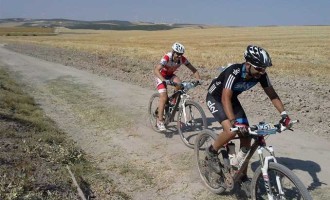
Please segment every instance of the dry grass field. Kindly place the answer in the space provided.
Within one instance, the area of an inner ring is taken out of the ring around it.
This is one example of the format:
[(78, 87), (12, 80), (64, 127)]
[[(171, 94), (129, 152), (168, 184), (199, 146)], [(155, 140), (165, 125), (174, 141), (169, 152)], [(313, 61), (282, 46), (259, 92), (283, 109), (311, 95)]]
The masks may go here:
[(158, 61), (165, 52), (169, 51), (172, 43), (176, 41), (183, 43), (186, 47), (186, 55), (192, 63), (198, 66), (203, 66), (207, 68), (213, 68), (231, 63), (239, 62), (243, 61), (243, 51), (248, 44), (254, 44), (262, 46), (269, 51), (273, 60), (274, 67), (270, 70), (274, 73), (286, 74), (291, 73), (298, 75), (309, 76), (323, 79), (330, 74), (330, 26), (299, 26), (295, 27), (212, 27), (203, 29), (195, 28), (185, 28), (163, 31), (106, 31), (78, 30), (58, 29), (59, 35), (55, 37), (51, 36), (33, 37), (1, 37), (0, 41), (5, 42), (15, 42), (30, 43), (53, 46), (69, 49), (86, 51), (103, 56), (126, 56), (135, 59), (139, 59), (153, 61)]

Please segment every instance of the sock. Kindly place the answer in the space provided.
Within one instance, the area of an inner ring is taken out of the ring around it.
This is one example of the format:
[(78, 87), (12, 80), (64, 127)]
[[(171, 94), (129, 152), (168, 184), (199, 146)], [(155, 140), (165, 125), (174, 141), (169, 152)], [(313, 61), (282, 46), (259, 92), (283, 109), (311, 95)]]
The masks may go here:
[(213, 148), (213, 146), (212, 144), (209, 148), (209, 150), (211, 153), (218, 154), (218, 151)]
[(241, 181), (244, 182), (248, 180), (249, 180), (248, 176), (245, 174), (241, 177)]

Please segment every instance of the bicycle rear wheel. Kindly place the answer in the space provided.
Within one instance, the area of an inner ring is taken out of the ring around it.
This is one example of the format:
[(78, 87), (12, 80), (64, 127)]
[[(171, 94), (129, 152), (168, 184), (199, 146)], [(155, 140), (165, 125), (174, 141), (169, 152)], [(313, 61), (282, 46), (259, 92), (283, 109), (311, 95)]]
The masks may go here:
[[(208, 162), (209, 162), (206, 156), (205, 151), (214, 141), (217, 137), (217, 134), (213, 133), (211, 130), (205, 129), (200, 132), (196, 138), (195, 145), (194, 144), (195, 155), (195, 159), (197, 163), (197, 167), (201, 178), (205, 186), (212, 192), (216, 194), (220, 194), (224, 192), (226, 189), (224, 182), (225, 180), (225, 176), (222, 172), (219, 174), (215, 172), (209, 167)], [(223, 166), (223, 162), (225, 162), (222, 157), (221, 155), (220, 157), (220, 164), (222, 168)]]
[[(299, 179), (291, 170), (284, 166), (278, 163), (270, 162), (268, 168), (268, 176), (270, 184), (268, 187), (272, 194), (273, 199), (301, 199), (308, 200), (312, 199), (308, 191), (304, 185)], [(252, 191), (251, 190), (252, 199), (269, 199), (268, 196), (267, 189), (266, 189), (261, 169), (261, 165), (255, 172), (252, 181), (251, 185)]]
[(149, 121), (152, 129), (157, 132), (161, 132), (157, 127), (158, 109), (158, 105), (160, 96), (159, 93), (154, 93), (151, 97), (149, 101), (148, 110)]
[(198, 103), (193, 101), (187, 100), (184, 108), (180, 108), (178, 115), (177, 124), (178, 133), (179, 133), (181, 139), (186, 146), (190, 148), (194, 148), (194, 143), (196, 139), (197, 134), (202, 130), (207, 128), (207, 121), (206, 116), (202, 108)]

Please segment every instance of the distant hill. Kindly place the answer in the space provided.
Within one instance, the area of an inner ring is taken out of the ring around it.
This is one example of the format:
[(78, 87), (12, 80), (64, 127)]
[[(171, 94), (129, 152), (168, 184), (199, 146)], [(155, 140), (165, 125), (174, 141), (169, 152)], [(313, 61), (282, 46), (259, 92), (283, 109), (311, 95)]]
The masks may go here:
[(116, 20), (91, 21), (87, 21), (64, 19), (38, 19), (16, 18), (9, 18), (7, 19), (0, 19), (0, 26), (4, 27), (5, 26), (33, 27), (63, 27), (71, 29), (82, 29), (105, 30), (144, 30), (148, 31), (161, 30), (168, 30), (176, 28), (189, 27), (194, 27), (203, 28), (207, 25), (193, 24), (158, 24), (150, 22), (135, 22)]

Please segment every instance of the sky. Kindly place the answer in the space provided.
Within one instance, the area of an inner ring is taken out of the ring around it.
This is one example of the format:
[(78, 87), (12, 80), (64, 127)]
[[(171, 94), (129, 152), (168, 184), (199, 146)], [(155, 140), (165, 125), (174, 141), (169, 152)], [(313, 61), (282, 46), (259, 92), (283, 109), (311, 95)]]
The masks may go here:
[(182, 23), (201, 24), (231, 26), (261, 26), (276, 25), (280, 26), (303, 25), (330, 25), (330, 0), (161, 0), (60, 0), (0, 0), (0, 19), (7, 18), (19, 18), (48, 19), (57, 18), (89, 21), (104, 20), (122, 20), (135, 22), (140, 21), (144, 22), (165, 23)]

